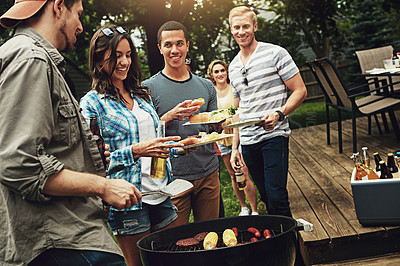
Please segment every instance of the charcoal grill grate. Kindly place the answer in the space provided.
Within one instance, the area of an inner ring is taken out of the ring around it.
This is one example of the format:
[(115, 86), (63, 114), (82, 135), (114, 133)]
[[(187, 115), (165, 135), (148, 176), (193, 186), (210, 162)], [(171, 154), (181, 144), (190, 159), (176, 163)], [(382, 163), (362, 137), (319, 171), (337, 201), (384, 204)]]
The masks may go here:
[[(203, 240), (198, 243), (200, 244), (185, 247), (179, 246), (175, 244), (176, 242), (171, 243), (166, 245), (159, 245), (157, 242), (153, 241), (151, 243), (151, 247), (153, 251), (157, 251), (178, 252), (188, 252), (204, 250), (203, 245)], [(240, 244), (244, 244), (249, 243), (251, 238), (255, 236), (245, 230), (240, 230), (242, 231), (238, 231), (238, 235), (237, 239), (238, 241), (238, 245)], [(217, 248), (226, 247), (222, 239), (223, 232), (217, 232), (218, 236), (218, 239)], [(280, 234), (283, 233), (283, 227), (281, 223), (280, 228), (280, 232), (278, 231), (269, 229), (271, 232), (272, 236), (275, 236)], [(263, 235), (258, 239), (263, 241), (264, 237), (264, 236)], [(263, 230), (260, 230), (261, 234), (263, 234)]]

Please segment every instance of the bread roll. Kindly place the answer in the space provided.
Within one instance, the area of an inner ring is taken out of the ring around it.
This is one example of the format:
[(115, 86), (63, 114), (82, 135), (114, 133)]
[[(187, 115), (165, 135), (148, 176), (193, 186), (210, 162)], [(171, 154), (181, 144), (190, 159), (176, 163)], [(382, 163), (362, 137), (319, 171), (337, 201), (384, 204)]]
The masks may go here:
[(199, 107), (205, 103), (204, 99), (203, 98), (200, 98), (192, 100), (192, 102), (190, 104), (186, 105), (186, 107), (199, 106)]
[(178, 142), (185, 145), (185, 146), (198, 143), (200, 142), (200, 139), (198, 138), (193, 137), (189, 137), (184, 139), (180, 141)]
[(190, 117), (189, 118), (190, 123), (202, 123), (209, 122), (210, 120), (210, 113), (200, 113), (196, 115), (194, 115)]

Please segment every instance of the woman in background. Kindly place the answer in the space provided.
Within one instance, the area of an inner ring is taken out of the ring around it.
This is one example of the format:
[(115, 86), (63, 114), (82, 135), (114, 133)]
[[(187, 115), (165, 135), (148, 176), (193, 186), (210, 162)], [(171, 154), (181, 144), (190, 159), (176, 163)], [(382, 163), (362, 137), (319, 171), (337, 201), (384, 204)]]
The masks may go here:
[[(230, 157), (232, 149), (232, 138), (227, 138), (217, 143), (223, 160), (231, 178), (232, 186), (241, 206), (241, 210), (239, 216), (249, 215), (250, 213), (245, 201), (245, 196), (247, 197), (252, 211), (251, 215), (258, 215), (256, 192), (254, 185), (249, 176), (247, 168), (245, 164), (242, 168), (245, 178), (247, 187), (243, 190), (239, 190), (236, 183), (235, 173), (230, 163)], [(208, 77), (213, 83), (217, 91), (218, 105), (218, 109), (226, 109), (234, 105), (232, 88), (229, 83), (228, 74), (228, 66), (223, 60), (214, 60), (209, 64), (207, 72)], [(225, 134), (233, 134), (233, 129), (224, 129)], [(231, 124), (231, 119), (227, 119), (227, 123), (223, 125)]]

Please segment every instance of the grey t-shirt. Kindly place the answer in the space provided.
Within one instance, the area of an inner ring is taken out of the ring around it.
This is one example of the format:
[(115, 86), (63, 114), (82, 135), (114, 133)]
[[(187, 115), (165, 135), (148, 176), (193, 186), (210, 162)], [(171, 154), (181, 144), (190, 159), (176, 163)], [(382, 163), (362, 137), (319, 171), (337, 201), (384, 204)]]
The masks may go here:
[[(142, 83), (149, 88), (153, 97), (155, 107), (157, 112), (160, 117), (180, 103), (186, 100), (191, 100), (199, 98), (203, 98), (205, 102), (196, 113), (217, 110), (217, 103), (216, 90), (209, 80), (199, 77), (190, 73), (190, 78), (185, 81), (176, 81), (171, 79), (160, 72)], [(194, 180), (202, 178), (214, 172), (219, 166), (219, 161), (213, 144), (209, 144), (200, 147), (194, 152), (187, 155), (171, 159), (174, 179), (179, 178), (189, 180)], [(196, 135), (200, 132), (208, 132), (208, 127), (204, 125), (195, 125), (183, 126), (189, 119), (184, 120), (175, 120), (169, 123), (166, 129), (166, 136), (179, 136), (183, 139), (189, 136)]]

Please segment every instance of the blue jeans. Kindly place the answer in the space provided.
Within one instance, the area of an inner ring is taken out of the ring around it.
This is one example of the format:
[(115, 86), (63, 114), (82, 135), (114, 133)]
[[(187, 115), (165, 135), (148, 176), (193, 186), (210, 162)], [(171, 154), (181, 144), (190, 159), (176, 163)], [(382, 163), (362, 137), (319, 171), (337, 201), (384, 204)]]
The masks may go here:
[(245, 162), (261, 196), (261, 200), (266, 204), (268, 214), (275, 215), (282, 215), (292, 217), (289, 205), (287, 186), (288, 162), (288, 143), (289, 139), (285, 137), (276, 137), (251, 145), (242, 145), (242, 152)]
[(126, 266), (126, 264), (123, 257), (116, 254), (98, 251), (85, 250), (63, 249), (57, 249), (53, 248), (45, 251), (28, 264), (30, 266), (69, 266), (73, 265), (78, 266)]

